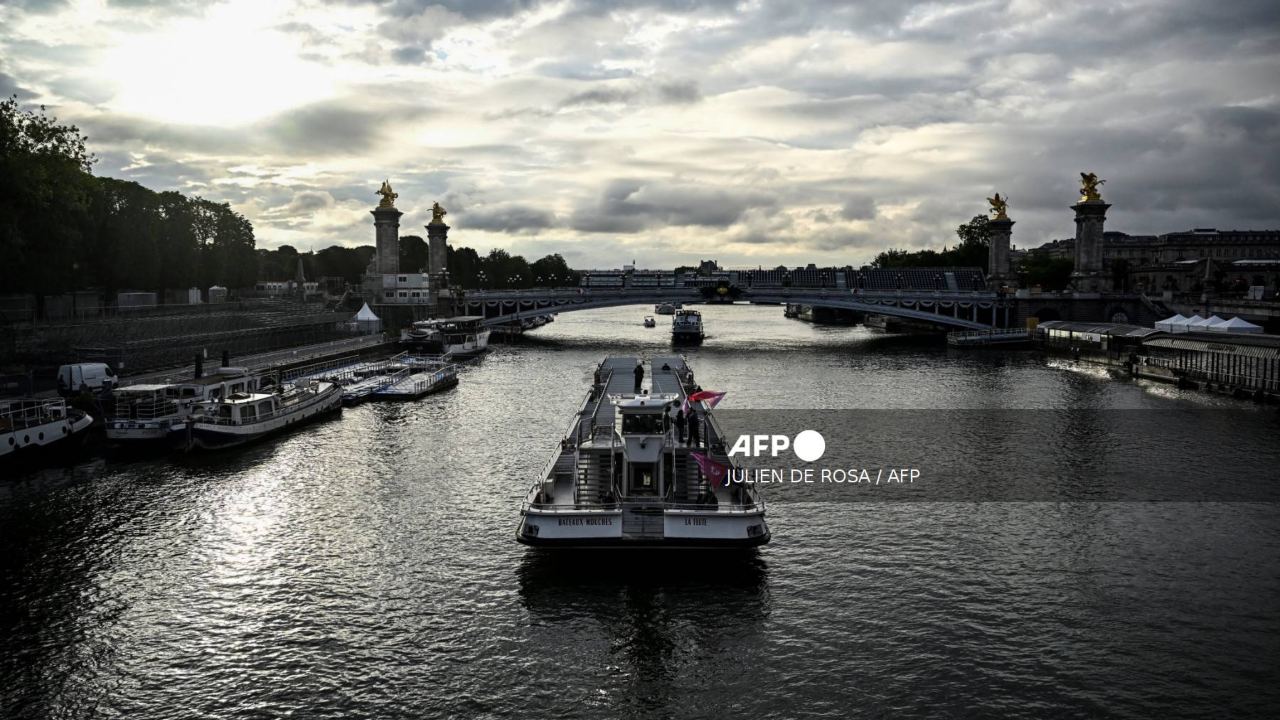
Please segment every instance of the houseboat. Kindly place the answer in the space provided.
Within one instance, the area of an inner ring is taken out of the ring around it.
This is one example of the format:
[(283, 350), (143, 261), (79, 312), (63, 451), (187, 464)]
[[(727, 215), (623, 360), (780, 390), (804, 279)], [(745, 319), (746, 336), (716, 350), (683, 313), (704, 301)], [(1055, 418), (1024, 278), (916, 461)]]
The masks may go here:
[(166, 442), (174, 430), (183, 427), (197, 404), (211, 401), (237, 394), (257, 391), (263, 383), (262, 377), (242, 367), (221, 367), (209, 375), (174, 383), (130, 385), (117, 389), (106, 403), (105, 432), (108, 440), (124, 445), (158, 444)]
[(665, 315), (673, 315), (676, 309), (675, 305), (669, 302), (664, 302), (655, 305), (655, 309), (654, 310), (656, 314)]
[(672, 341), (678, 343), (700, 343), (704, 337), (702, 318), (698, 310), (676, 310), (673, 316), (672, 327)]
[(487, 349), (491, 332), (483, 323), (484, 316), (460, 316), (451, 318), (417, 321), (401, 334), (401, 344), (416, 351), (438, 354), (447, 354), (459, 357), (473, 356), (482, 353)]
[(681, 356), (652, 358), (645, 374), (649, 386), (636, 393), (636, 357), (607, 357), (599, 366), (590, 390), (540, 476), (535, 480), (521, 507), (517, 541), (532, 547), (570, 549), (670, 548), (675, 549), (744, 549), (766, 544), (770, 539), (763, 500), (753, 484), (732, 481), (743, 474), (726, 454), (723, 435), (709, 409), (701, 401), (688, 404), (701, 429), (696, 443), (679, 431), (672, 418), (695, 390), (693, 374)]
[(243, 392), (197, 404), (187, 421), (171, 433), (175, 446), (182, 450), (225, 448), (250, 442), (315, 419), (341, 409), (342, 397), (341, 387), (333, 382), (312, 380), (301, 383), (279, 386), (272, 392)]
[(67, 406), (65, 398), (45, 399), (24, 398), (0, 402), (0, 461), (5, 461), (41, 450), (52, 450), (83, 439), (86, 431), (93, 423), (93, 418), (85, 412)]

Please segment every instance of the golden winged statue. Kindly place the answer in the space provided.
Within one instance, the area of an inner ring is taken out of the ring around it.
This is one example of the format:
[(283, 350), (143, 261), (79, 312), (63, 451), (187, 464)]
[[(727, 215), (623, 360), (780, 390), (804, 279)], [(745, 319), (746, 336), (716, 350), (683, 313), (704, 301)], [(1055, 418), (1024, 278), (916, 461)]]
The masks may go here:
[(1105, 183), (1105, 180), (1100, 180), (1094, 172), (1087, 173), (1081, 172), (1081, 202), (1096, 201), (1101, 201), (1102, 199), (1098, 190), (1098, 186)]
[(1002, 197), (998, 192), (992, 197), (986, 198), (991, 207), (991, 211), (995, 214), (993, 219), (1001, 220), (1008, 219), (1007, 212), (1008, 197)]
[(432, 219), (431, 224), (443, 224), (443, 217), (448, 213), (438, 202), (433, 202), (432, 211)]
[(399, 195), (393, 191), (388, 180), (384, 180), (380, 189), (375, 194), (381, 195), (382, 199), (377, 207), (384, 208), (394, 207), (394, 201)]

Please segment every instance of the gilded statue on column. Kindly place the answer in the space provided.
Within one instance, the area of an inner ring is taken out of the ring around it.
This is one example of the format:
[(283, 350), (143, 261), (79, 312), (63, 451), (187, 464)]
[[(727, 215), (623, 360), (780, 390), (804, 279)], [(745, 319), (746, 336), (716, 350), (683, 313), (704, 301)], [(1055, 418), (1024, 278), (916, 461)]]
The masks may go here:
[(388, 180), (384, 180), (380, 189), (375, 194), (381, 195), (382, 199), (379, 203), (378, 208), (390, 208), (394, 207), (394, 201), (399, 195), (393, 191)]
[(431, 224), (443, 224), (443, 217), (448, 213), (438, 202), (433, 202), (432, 211), (432, 217)]
[(1007, 207), (1008, 197), (1002, 197), (998, 192), (992, 197), (986, 198), (991, 207), (990, 211), (994, 214), (993, 220), (1008, 220)]
[(1102, 201), (1098, 188), (1101, 185), (1106, 181), (1099, 179), (1095, 173), (1087, 173), (1081, 172), (1081, 202), (1098, 202)]

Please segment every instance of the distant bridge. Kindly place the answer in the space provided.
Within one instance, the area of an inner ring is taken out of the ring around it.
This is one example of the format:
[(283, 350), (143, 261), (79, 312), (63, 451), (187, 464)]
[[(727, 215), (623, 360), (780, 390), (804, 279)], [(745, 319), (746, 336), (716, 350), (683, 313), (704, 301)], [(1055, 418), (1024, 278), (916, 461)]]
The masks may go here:
[[(991, 291), (921, 290), (877, 290), (789, 287), (738, 288), (738, 301), (762, 304), (792, 304), (839, 309), (911, 319), (959, 329), (985, 329), (1008, 326), (1014, 318), (1010, 311), (1010, 303)], [(485, 316), (487, 325), (500, 325), (547, 314), (632, 305), (655, 305), (667, 302), (689, 304), (717, 302), (706, 298), (698, 287), (667, 287), (635, 288), (563, 288), (520, 290), (468, 290), (460, 303), (464, 314)]]

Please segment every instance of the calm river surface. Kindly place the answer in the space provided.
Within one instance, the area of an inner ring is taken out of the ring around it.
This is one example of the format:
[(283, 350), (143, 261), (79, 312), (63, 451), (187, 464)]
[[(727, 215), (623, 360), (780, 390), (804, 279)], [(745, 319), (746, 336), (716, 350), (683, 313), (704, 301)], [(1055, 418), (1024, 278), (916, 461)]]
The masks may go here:
[[(565, 717), (600, 718), (936, 716), (1239, 716), (1272, 714), (1280, 699), (1280, 511), (1271, 502), (843, 502), (835, 494), (769, 493), (773, 542), (749, 559), (591, 556), (567, 562), (540, 557), (514, 541), (519, 503), (585, 394), (595, 365), (605, 355), (670, 353), (665, 330), (640, 327), (646, 307), (568, 313), (515, 346), (501, 346), (463, 372), (459, 388), (417, 403), (364, 405), (307, 429), (248, 448), (204, 456), (97, 461), (0, 481), (0, 717), (267, 718)], [(1021, 354), (955, 354), (934, 343), (785, 320), (779, 307), (732, 306), (704, 309), (710, 339), (686, 353), (703, 387), (730, 391), (722, 409), (1228, 408), (1249, 425), (1260, 415), (1246, 404), (1126, 381)], [(1169, 441), (1203, 447), (1205, 453), (1256, 452), (1222, 424), (1171, 428)], [(1046, 433), (1044, 447), (1069, 464), (1091, 462), (1090, 443)], [(987, 449), (953, 442), (937, 447), (937, 463), (964, 465)], [(1157, 451), (1131, 461), (1173, 476)], [(1039, 448), (1000, 447), (1013, 468)], [(1276, 475), (1278, 467), (1259, 460), (1253, 472)]]

